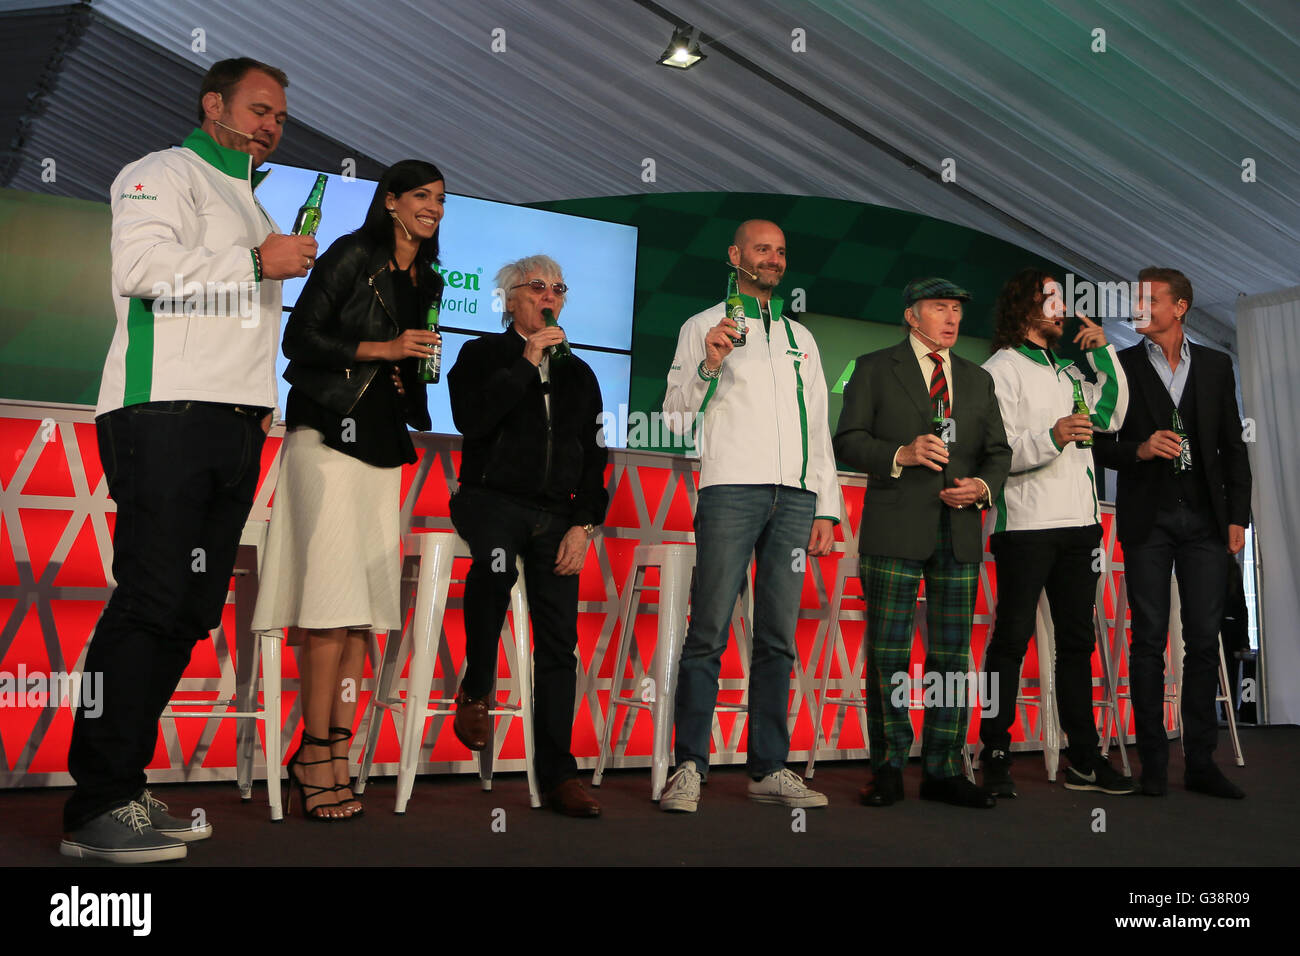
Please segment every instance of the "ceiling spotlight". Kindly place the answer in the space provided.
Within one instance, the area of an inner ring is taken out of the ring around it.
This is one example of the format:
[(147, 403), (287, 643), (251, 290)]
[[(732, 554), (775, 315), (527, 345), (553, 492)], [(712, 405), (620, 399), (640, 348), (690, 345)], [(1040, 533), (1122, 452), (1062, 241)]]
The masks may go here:
[(671, 41), (658, 61), (661, 65), (682, 69), (688, 69), (707, 57), (700, 52), (698, 29), (684, 26), (674, 30)]

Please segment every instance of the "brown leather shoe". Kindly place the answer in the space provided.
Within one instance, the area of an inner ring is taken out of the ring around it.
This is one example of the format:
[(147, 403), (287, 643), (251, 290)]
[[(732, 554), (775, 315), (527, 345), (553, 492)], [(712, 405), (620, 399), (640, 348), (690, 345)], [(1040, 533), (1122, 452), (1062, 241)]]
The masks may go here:
[(472, 699), (468, 697), (462, 688), (455, 699), (457, 707), (453, 723), (453, 728), (456, 736), (470, 751), (482, 751), (488, 746), (491, 740), (493, 725), (489, 710), (487, 697)]
[(570, 817), (598, 817), (601, 813), (601, 809), (597, 801), (585, 791), (578, 779), (569, 778), (547, 793), (547, 801), (554, 811)]

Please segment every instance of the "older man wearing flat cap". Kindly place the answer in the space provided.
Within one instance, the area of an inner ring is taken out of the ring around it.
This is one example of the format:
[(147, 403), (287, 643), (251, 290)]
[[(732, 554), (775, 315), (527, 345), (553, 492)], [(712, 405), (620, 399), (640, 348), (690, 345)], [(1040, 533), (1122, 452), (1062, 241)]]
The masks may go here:
[[(895, 693), (909, 667), (919, 582), (925, 579), (929, 641), (925, 671), (942, 675), (945, 688), (965, 686), (948, 676), (968, 673), (971, 629), (979, 566), (983, 558), (981, 529), (983, 510), (999, 492), (1009, 472), (1011, 457), (991, 376), (981, 367), (952, 353), (969, 293), (944, 278), (926, 278), (908, 283), (902, 296), (908, 336), (901, 344), (859, 357), (845, 392), (834, 448), (839, 460), (868, 474), (859, 543), (862, 583), (867, 602), (867, 716), (874, 779), (860, 795), (865, 806), (889, 806), (903, 798), (902, 770), (909, 757), (913, 736), (907, 695)], [(962, 776), (962, 751), (967, 725), (965, 700), (940, 697), (937, 706), (928, 707), (923, 721), (921, 798), (969, 807), (992, 808), (996, 800)]]

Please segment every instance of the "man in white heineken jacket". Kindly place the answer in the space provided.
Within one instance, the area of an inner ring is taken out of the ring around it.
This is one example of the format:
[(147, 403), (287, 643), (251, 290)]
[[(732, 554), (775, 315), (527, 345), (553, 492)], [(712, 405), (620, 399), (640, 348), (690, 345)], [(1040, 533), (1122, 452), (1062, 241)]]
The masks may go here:
[(740, 224), (729, 251), (746, 317), (745, 345), (736, 343), (737, 326), (721, 303), (691, 318), (682, 327), (664, 401), (665, 421), (677, 431), (693, 432), (701, 460), (701, 481), (696, 513), (696, 578), (690, 626), (681, 657), (675, 702), (676, 770), (660, 800), (661, 809), (692, 813), (698, 806), (701, 778), (707, 775), (721, 658), (727, 643), (731, 613), (753, 556), (755, 560), (753, 646), (749, 685), (747, 759), (751, 799), (795, 807), (825, 806), (827, 801), (784, 766), (789, 750), (787, 715), (795, 635), (806, 557), (829, 553), (840, 514), (840, 495), (827, 419), (827, 392), (817, 347), (808, 330), (781, 313), (783, 301), (772, 296), (786, 268), (784, 234), (774, 223), (754, 220)]
[(198, 100), (199, 126), (179, 149), (153, 153), (126, 167), (112, 186), (112, 289), (118, 324), (105, 366), (96, 418), (99, 453), (117, 516), (113, 539), (115, 588), (89, 645), (84, 670), (100, 678), (102, 712), (77, 711), (67, 762), (77, 787), (64, 809), (63, 855), (128, 863), (184, 858), (188, 842), (211, 836), (211, 823), (172, 817), (146, 788), (145, 766), (153, 759), (160, 716), (199, 641), (219, 623), (240, 536), (254, 497), (264, 437), (276, 399), (274, 360), (280, 323), (280, 280), (305, 275), (314, 262), (315, 239), (281, 235), (254, 198), (255, 170), (277, 146), (287, 113), (282, 71), (243, 57), (216, 63), (204, 77)]
[[(1128, 407), (1128, 387), (1125, 374), (1101, 327), (1082, 317), (1075, 338), (1096, 373), (1097, 384), (1087, 382), (1079, 370), (1052, 350), (1063, 334), (1065, 321), (1060, 285), (1048, 274), (1029, 268), (1011, 279), (1002, 289), (995, 309), (994, 354), (983, 366), (991, 374), (1012, 456), (1011, 473), (996, 501), (989, 547), (996, 560), (998, 598), (994, 631), (988, 645), (984, 667), (996, 692), (997, 708), (980, 720), (984, 786), (1000, 798), (1017, 796), (1010, 774), (1010, 726), (1014, 722), (1020, 669), (1035, 622), (1040, 593), (1046, 590), (1051, 610), (1056, 655), (1055, 684), (1062, 727), (1068, 736), (1066, 788), (1122, 795), (1134, 792), (1132, 781), (1117, 774), (1100, 755), (1093, 713), (1091, 658), (1095, 644), (1093, 618), (1096, 585), (1101, 565), (1101, 530), (1091, 443), (1093, 432), (1118, 432)], [(1088, 412), (1074, 412), (1076, 384), (1088, 406)]]

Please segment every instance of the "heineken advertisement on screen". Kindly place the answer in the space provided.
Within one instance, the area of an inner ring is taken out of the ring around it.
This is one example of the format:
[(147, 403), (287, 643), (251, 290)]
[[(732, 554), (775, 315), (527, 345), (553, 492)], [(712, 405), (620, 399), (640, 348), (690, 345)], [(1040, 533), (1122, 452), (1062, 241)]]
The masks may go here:
[[(570, 290), (559, 320), (577, 354), (592, 367), (600, 382), (604, 404), (613, 421), (620, 421), (619, 406), (628, 403), (631, 372), (632, 320), (636, 270), (637, 227), (448, 193), (440, 234), (440, 267), (445, 283), (440, 319), (443, 329), (443, 374), (455, 363), (460, 347), (477, 332), (500, 332), (504, 296), (496, 292), (495, 275), (504, 264), (535, 254), (547, 254), (559, 264)], [(316, 235), (321, 250), (362, 223), (376, 184), (372, 181), (329, 175), (323, 199), (321, 223)], [(268, 163), (272, 171), (257, 190), (258, 199), (282, 230), (288, 231), (315, 181), (318, 171)], [(434, 432), (455, 433), (445, 386), (427, 389)], [(306, 280), (297, 279), (284, 282), (284, 307), (291, 310)], [(607, 435), (610, 446), (623, 447), (623, 436)], [(287, 362), (281, 355), (278, 368), (282, 375)], [(282, 404), (289, 387), (281, 381)]]

